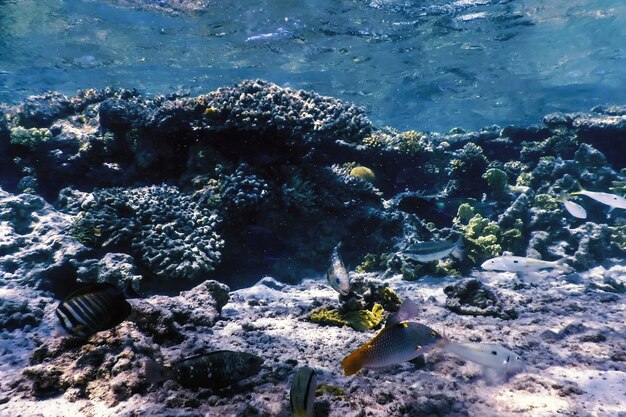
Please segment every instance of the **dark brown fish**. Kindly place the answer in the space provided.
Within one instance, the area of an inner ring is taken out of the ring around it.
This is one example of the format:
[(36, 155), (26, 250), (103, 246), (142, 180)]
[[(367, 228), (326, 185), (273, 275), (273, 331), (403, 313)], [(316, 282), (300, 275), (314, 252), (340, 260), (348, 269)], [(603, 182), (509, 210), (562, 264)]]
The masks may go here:
[(223, 388), (260, 373), (263, 362), (262, 358), (249, 353), (223, 350), (193, 356), (178, 361), (168, 366), (161, 366), (152, 361), (146, 362), (145, 374), (150, 383), (154, 383), (169, 379), (173, 379), (184, 387), (193, 389), (198, 388)]

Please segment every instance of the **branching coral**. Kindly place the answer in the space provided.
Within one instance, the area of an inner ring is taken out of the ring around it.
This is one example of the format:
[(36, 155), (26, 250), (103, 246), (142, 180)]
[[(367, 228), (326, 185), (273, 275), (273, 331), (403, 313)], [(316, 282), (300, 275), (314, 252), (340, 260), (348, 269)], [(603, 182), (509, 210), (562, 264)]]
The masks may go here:
[(500, 242), (501, 231), (499, 226), (494, 222), (478, 214), (474, 214), (471, 218), (467, 219), (474, 211), (469, 204), (463, 204), (459, 207), (457, 217), (453, 220), (463, 232), (466, 245), (466, 255), (469, 260), (475, 264), (477, 264), (489, 258), (498, 256), (502, 250)]
[(412, 156), (415, 156), (425, 151), (427, 147), (427, 144), (424, 139), (425, 135), (421, 133), (414, 130), (410, 130), (400, 134), (400, 141), (398, 145), (398, 150), (402, 153)]
[(503, 171), (499, 169), (495, 168), (490, 168), (482, 176), (486, 181), (490, 187), (493, 194), (496, 198), (502, 198), (506, 193), (508, 182), (508, 178), (507, 174)]
[(220, 193), (222, 202), (231, 208), (238, 210), (254, 208), (258, 209), (261, 202), (269, 196), (269, 186), (265, 180), (253, 173), (251, 167), (245, 163), (241, 163), (233, 174), (229, 175), (222, 175), (220, 178)]
[(33, 148), (49, 140), (53, 136), (48, 128), (33, 128), (27, 129), (21, 126), (18, 126), (11, 129), (10, 134), (10, 143), (20, 145), (30, 148)]

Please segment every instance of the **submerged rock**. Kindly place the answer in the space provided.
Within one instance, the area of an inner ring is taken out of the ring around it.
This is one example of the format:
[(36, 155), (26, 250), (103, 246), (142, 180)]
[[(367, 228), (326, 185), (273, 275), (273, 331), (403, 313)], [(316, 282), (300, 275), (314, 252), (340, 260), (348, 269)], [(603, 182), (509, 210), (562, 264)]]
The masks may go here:
[(496, 293), (477, 279), (465, 279), (455, 284), (444, 287), (444, 292), (447, 296), (445, 304), (446, 308), (458, 314), (464, 315), (481, 316), (492, 316), (507, 320), (518, 318), (518, 313), (512, 308), (506, 305)]
[(71, 217), (57, 211), (41, 197), (29, 194), (12, 195), (0, 188), (0, 268), (3, 272), (0, 276), (0, 282), (26, 285), (48, 289), (54, 289), (72, 280), (73, 272), (71, 261), (87, 252), (87, 248), (65, 232), (71, 223)]

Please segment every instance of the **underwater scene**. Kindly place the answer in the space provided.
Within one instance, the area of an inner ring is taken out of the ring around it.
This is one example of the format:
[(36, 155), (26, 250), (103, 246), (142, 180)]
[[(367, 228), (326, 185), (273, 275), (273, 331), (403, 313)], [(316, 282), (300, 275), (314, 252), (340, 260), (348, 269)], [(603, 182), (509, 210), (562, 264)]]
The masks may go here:
[(626, 2), (615, 0), (338, 0), (232, 2), (204, 0), (0, 0), (0, 417), (626, 417)]

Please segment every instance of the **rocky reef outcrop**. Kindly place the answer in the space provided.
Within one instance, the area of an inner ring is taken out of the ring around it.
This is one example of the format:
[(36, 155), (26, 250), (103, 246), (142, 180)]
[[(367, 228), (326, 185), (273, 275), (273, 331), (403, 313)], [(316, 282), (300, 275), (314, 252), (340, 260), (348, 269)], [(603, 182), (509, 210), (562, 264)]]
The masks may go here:
[[(144, 97), (131, 90), (85, 90), (70, 98), (53, 92), (28, 99), (18, 106), (2, 106), (1, 140), (4, 189), (33, 204), (53, 202), (59, 215), (72, 223), (61, 234), (86, 255), (70, 263), (68, 272), (87, 280), (130, 280), (136, 283), (144, 276), (159, 280), (206, 279), (215, 271), (246, 277), (247, 271), (268, 272), (284, 280), (294, 279), (307, 270), (321, 270), (331, 249), (342, 240), (348, 262), (365, 270), (387, 270), (413, 280), (425, 274), (459, 274), (502, 252), (552, 259), (566, 257), (572, 266), (582, 269), (624, 253), (625, 215), (618, 209), (608, 214), (606, 205), (574, 198), (588, 208), (585, 222), (568, 214), (561, 201), (562, 195), (578, 190), (578, 186), (624, 195), (623, 157), (610, 150), (623, 143), (624, 113), (618, 108), (596, 108), (592, 114), (546, 115), (542, 126), (490, 128), (468, 134), (457, 129), (447, 134), (375, 128), (359, 107), (311, 92), (293, 90), (262, 81), (248, 81), (195, 97), (179, 95)], [(438, 264), (418, 263), (402, 255), (404, 248), (416, 242), (448, 238), (454, 229), (463, 233), (468, 252), (464, 260)], [(106, 279), (94, 266), (107, 252), (131, 256), (125, 263), (134, 271)]]
[[(0, 237), (0, 412), (29, 412), (42, 403), (74, 404), (87, 414), (98, 404), (114, 415), (147, 415), (290, 415), (285, 395), (291, 373), (304, 363), (316, 370), (320, 383), (315, 415), (401, 415), (487, 415), (495, 408), (501, 416), (540, 410), (547, 415), (565, 409), (572, 415), (595, 408), (598, 394), (585, 378), (569, 376), (569, 370), (582, 365), (593, 379), (624, 382), (623, 308), (623, 262), (626, 245), (626, 219), (623, 208), (608, 212), (606, 205), (573, 193), (580, 188), (626, 195), (623, 153), (611, 151), (625, 143), (625, 113), (619, 108), (599, 108), (588, 114), (548, 115), (538, 127), (492, 127), (476, 132), (403, 132), (373, 126), (362, 109), (336, 99), (260, 81), (247, 81), (195, 97), (178, 94), (145, 98), (134, 90), (84, 90), (72, 98), (50, 92), (14, 106), (0, 106)], [(418, 303), (418, 321), (446, 332), (452, 341), (498, 343), (522, 355), (536, 371), (517, 375), (494, 400), (494, 389), (482, 384), (483, 371), (440, 350), (411, 364), (401, 364), (381, 374), (369, 370), (352, 379), (341, 375), (338, 360), (372, 337), (405, 297)], [(146, 293), (142, 299), (132, 299), (133, 311), (128, 321), (84, 340), (52, 337), (57, 301), (84, 282), (107, 282)], [(227, 389), (183, 387), (170, 377), (154, 382), (148, 365), (170, 366), (179, 359), (222, 349), (245, 351), (265, 359), (260, 373)], [(526, 277), (476, 271), (483, 260), (506, 253), (550, 260), (562, 258), (576, 271), (561, 278), (544, 272)], [(319, 280), (301, 280), (326, 270), (329, 253), (341, 241), (345, 263), (354, 266), (352, 294), (340, 297)], [(460, 234), (465, 257), (421, 262), (408, 253), (416, 244), (432, 240), (457, 241)], [(563, 205), (566, 197), (586, 207), (586, 219), (573, 217)], [(603, 398), (606, 409), (619, 407), (614, 398)], [(564, 400), (544, 405), (539, 394)], [(502, 399), (533, 397), (524, 404)]]

